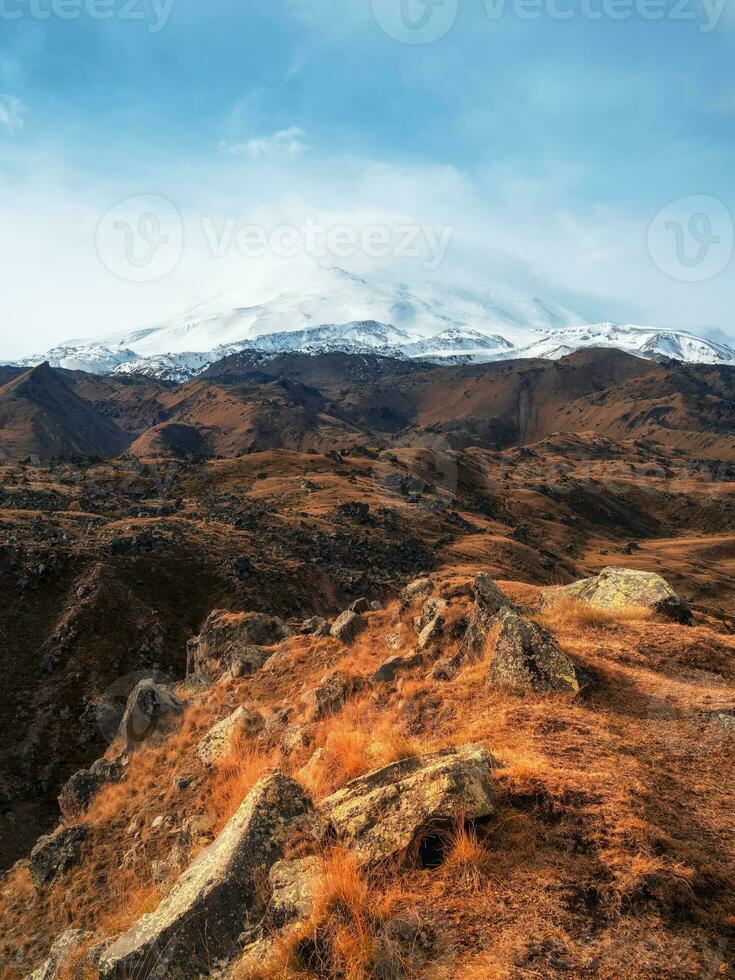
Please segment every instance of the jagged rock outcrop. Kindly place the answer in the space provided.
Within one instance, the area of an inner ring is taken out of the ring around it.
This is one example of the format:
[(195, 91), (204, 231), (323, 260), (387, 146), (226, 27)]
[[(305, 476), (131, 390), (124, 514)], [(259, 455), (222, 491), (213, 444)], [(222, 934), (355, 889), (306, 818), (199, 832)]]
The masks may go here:
[(213, 726), (210, 730), (200, 741), (197, 748), (197, 755), (206, 769), (213, 766), (219, 761), (232, 755), (241, 739), (258, 731), (264, 727), (264, 720), (261, 714), (249, 709), (244, 706), (240, 706), (229, 716)]
[(492, 685), (519, 691), (562, 691), (577, 694), (581, 685), (581, 674), (571, 660), (561, 649), (552, 635), (535, 623), (526, 620), (513, 610), (507, 608), (501, 610), (497, 617), (498, 634), (490, 663), (488, 679)]
[(345, 644), (352, 643), (359, 633), (364, 628), (365, 622), (360, 613), (355, 612), (351, 610), (346, 610), (338, 616), (331, 627), (330, 634)]
[(235, 667), (245, 674), (261, 667), (272, 651), (257, 655), (252, 648), (271, 647), (291, 636), (292, 632), (288, 625), (278, 617), (255, 612), (235, 613), (216, 609), (208, 617), (199, 635), (191, 640), (188, 647), (187, 672), (199, 672), (217, 677)]
[(406, 851), (424, 830), (460, 815), (469, 820), (490, 816), (496, 808), (493, 770), (498, 766), (485, 744), (472, 744), (400, 761), (360, 777), (320, 803), (319, 810), (338, 838), (343, 841), (367, 863), (376, 863)]
[(473, 585), (474, 605), (470, 614), (467, 629), (462, 644), (462, 651), (468, 655), (479, 655), (483, 652), (486, 641), (494, 619), (502, 608), (515, 608), (508, 598), (503, 594), (489, 574), (481, 573), (476, 576)]
[(144, 916), (105, 950), (100, 959), (100, 976), (104, 978), (148, 980), (162, 968), (169, 980), (185, 980), (201, 973), (209, 974), (213, 962), (236, 954), (241, 948), (240, 937), (260, 921), (266, 906), (262, 885), (274, 863), (283, 857), (284, 848), (291, 838), (315, 828), (315, 815), (310, 801), (296, 781), (276, 773), (260, 780), (213, 844), (197, 858), (178, 880), (156, 911)]
[(71, 957), (87, 939), (91, 938), (92, 933), (87, 933), (81, 930), (71, 929), (64, 933), (54, 942), (44, 963), (31, 974), (27, 976), (24, 980), (59, 980)]
[(70, 777), (63, 787), (58, 798), (59, 806), (64, 817), (69, 820), (76, 819), (87, 810), (96, 794), (104, 785), (119, 782), (125, 774), (125, 766), (121, 760), (113, 760), (99, 759), (88, 769), (79, 770)]
[(369, 600), (365, 597), (361, 597), (350, 604), (349, 609), (351, 611), (359, 614), (363, 614), (369, 611), (371, 607)]
[(690, 625), (694, 618), (690, 607), (661, 576), (656, 573), (611, 566), (602, 570), (597, 576), (579, 581), (564, 587), (545, 590), (542, 594), (542, 601), (547, 604), (556, 601), (563, 597), (575, 599), (596, 608), (613, 611), (628, 606), (641, 606), (679, 623)]
[(431, 621), (437, 618), (444, 616), (449, 604), (445, 599), (437, 597), (427, 599), (422, 606), (421, 613), (415, 618), (414, 625), (416, 633), (420, 634)]
[(418, 650), (425, 650), (437, 645), (441, 641), (444, 620), (441, 616), (437, 616), (426, 624), (419, 635), (417, 641)]
[(323, 617), (315, 616), (303, 621), (298, 631), (304, 635), (309, 635), (317, 637), (323, 637), (329, 635), (331, 627), (329, 623)]
[(130, 694), (118, 733), (118, 739), (124, 751), (132, 751), (155, 733), (163, 735), (174, 730), (180, 725), (185, 705), (170, 689), (149, 679), (140, 682)]
[(40, 838), (32, 850), (29, 859), (29, 873), (33, 884), (38, 890), (47, 887), (59, 880), (72, 868), (78, 864), (81, 858), (83, 846), (89, 836), (90, 828), (88, 824), (72, 826), (62, 826), (52, 834)]
[(316, 721), (327, 715), (336, 713), (343, 707), (351, 695), (360, 688), (361, 679), (338, 669), (329, 673), (323, 677), (317, 687), (307, 692), (303, 696), (302, 701), (306, 708), (307, 717), (311, 721)]

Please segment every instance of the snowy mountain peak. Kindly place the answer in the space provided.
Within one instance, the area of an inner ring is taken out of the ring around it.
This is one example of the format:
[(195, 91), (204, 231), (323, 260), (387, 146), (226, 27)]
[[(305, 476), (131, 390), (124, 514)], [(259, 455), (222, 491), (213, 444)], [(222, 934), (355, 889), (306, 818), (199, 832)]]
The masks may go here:
[(694, 362), (735, 364), (735, 350), (722, 343), (706, 340), (686, 331), (602, 322), (595, 324), (553, 302), (525, 295), (502, 284), (491, 284), (480, 293), (438, 285), (359, 276), (340, 268), (316, 266), (266, 276), (255, 282), (240, 277), (226, 282), (208, 296), (196, 300), (167, 322), (122, 334), (69, 342), (21, 363), (28, 366), (47, 359), (52, 366), (99, 373), (144, 374), (177, 382), (191, 378), (225, 356), (245, 349), (272, 355), (289, 351), (312, 353), (337, 350), (355, 353), (372, 352), (444, 363), (481, 362), (524, 357), (558, 358), (584, 347), (615, 347), (648, 359), (667, 357)]

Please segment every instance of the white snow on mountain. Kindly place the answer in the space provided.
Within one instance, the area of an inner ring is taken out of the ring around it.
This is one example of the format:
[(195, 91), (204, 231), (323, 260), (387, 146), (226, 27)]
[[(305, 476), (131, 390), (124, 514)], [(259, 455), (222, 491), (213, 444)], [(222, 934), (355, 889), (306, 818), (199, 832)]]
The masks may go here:
[(611, 323), (601, 323), (580, 327), (570, 327), (541, 336), (513, 352), (513, 357), (557, 359), (579, 349), (593, 347), (606, 347), (619, 349), (649, 359), (670, 358), (692, 363), (706, 363), (735, 365), (735, 350), (723, 344), (697, 337), (686, 331), (634, 325), (618, 325)]
[(226, 355), (249, 348), (272, 356), (289, 351), (316, 353), (328, 351), (371, 352), (443, 363), (476, 363), (515, 358), (558, 358), (586, 346), (615, 347), (646, 358), (672, 357), (684, 361), (735, 365), (735, 351), (724, 344), (707, 340), (681, 330), (608, 323), (594, 323), (556, 304), (495, 283), (479, 293), (428, 283), (407, 283), (395, 279), (359, 277), (343, 269), (316, 265), (302, 266), (251, 282), (241, 278), (227, 283), (205, 298), (196, 301), (168, 322), (130, 332), (88, 340), (72, 341), (19, 363), (27, 366), (47, 359), (53, 366), (102, 374), (141, 374), (178, 382), (191, 378)]

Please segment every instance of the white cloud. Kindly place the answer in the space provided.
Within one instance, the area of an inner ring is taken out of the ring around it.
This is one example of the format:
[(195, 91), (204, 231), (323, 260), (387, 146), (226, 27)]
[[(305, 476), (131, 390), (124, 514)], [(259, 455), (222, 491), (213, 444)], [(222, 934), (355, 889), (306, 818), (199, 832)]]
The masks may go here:
[(235, 155), (246, 155), (254, 159), (272, 158), (283, 159), (294, 159), (310, 148), (303, 138), (307, 135), (300, 127), (293, 126), (270, 135), (252, 139), (243, 143), (231, 141), (222, 142), (219, 147), (226, 152)]
[(24, 124), (23, 115), (25, 111), (25, 107), (20, 100), (15, 96), (7, 94), (0, 94), (0, 128), (4, 128), (8, 133), (13, 134), (20, 131), (24, 128)]

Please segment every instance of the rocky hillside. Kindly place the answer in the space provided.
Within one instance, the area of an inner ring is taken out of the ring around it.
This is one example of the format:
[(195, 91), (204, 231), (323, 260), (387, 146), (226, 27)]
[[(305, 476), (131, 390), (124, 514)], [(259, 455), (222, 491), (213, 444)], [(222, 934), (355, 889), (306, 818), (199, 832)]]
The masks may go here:
[(187, 649), (188, 677), (174, 685), (143, 678), (117, 711), (105, 708), (113, 739), (104, 759), (73, 775), (59, 793), (62, 823), (5, 876), (1, 899), (5, 977), (158, 977), (406, 977), (627, 976), (694, 977), (726, 975), (730, 963), (733, 806), (731, 780), (721, 779), (732, 755), (735, 640), (721, 621), (693, 611), (659, 575), (613, 568), (568, 590), (501, 581), (467, 566), (445, 566), (408, 584), (396, 601), (357, 600), (330, 622), (318, 615), (288, 620), (266, 613), (213, 611)]
[(0, 388), (0, 452), (6, 461), (30, 458), (39, 462), (76, 457), (113, 459), (125, 451), (139, 458), (231, 458), (276, 448), (300, 452), (415, 446), (454, 451), (471, 447), (499, 450), (531, 444), (550, 436), (591, 432), (618, 441), (637, 439), (721, 462), (735, 460), (735, 367), (652, 362), (613, 350), (584, 350), (555, 361), (527, 360), (447, 367), (368, 354), (239, 353), (228, 356), (194, 380), (179, 384), (133, 375), (103, 377), (40, 366)]

